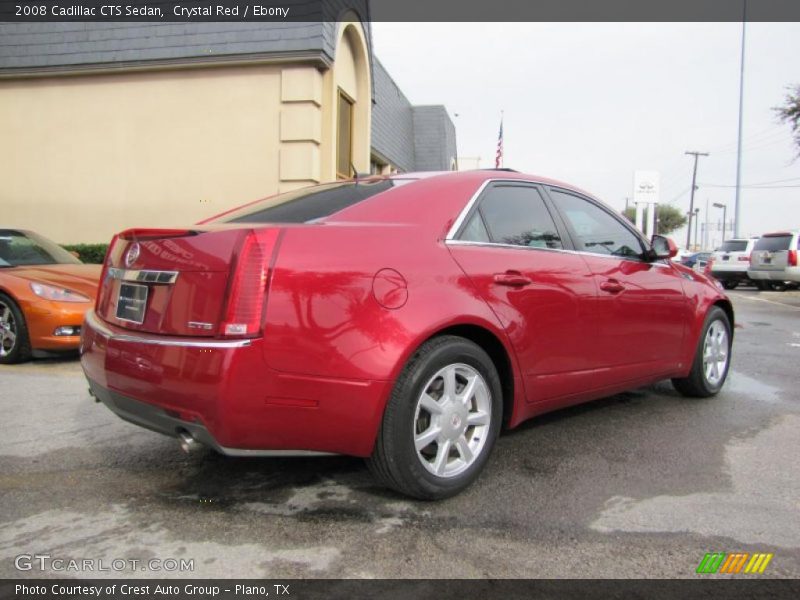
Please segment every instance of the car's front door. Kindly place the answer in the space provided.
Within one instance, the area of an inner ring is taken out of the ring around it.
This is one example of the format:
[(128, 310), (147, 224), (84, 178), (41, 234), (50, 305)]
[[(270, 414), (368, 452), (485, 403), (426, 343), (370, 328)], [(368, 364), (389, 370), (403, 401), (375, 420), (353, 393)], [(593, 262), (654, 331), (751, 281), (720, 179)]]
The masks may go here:
[(566, 190), (548, 187), (547, 192), (566, 225), (573, 243), (592, 272), (597, 289), (597, 316), (598, 336), (593, 345), (603, 366), (608, 368), (609, 384), (674, 372), (677, 364), (681, 359), (685, 329), (691, 313), (682, 285), (683, 275), (668, 261), (648, 262), (642, 258), (646, 242), (624, 221), (599, 203)]
[(596, 358), (590, 355), (596, 331), (591, 312), (596, 293), (591, 273), (580, 255), (564, 251), (563, 225), (557, 226), (539, 187), (524, 183), (501, 181), (491, 183), (484, 189), (449, 246), (451, 252), (468, 277), (464, 285), (487, 301), (507, 332), (522, 371), (528, 402), (556, 399), (591, 389)]

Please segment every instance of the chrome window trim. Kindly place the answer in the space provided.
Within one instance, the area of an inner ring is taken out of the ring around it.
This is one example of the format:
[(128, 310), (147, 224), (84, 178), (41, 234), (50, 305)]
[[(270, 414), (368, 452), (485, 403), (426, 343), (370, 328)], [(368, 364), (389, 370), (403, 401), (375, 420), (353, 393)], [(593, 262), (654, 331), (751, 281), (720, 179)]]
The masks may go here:
[(116, 333), (100, 322), (92, 309), (86, 312), (85, 322), (102, 336), (110, 340), (132, 343), (170, 347), (211, 348), (225, 349), (246, 347), (252, 344), (252, 339), (224, 340), (197, 340), (188, 338), (166, 339)]
[(493, 183), (508, 183), (525, 184), (542, 188), (552, 184), (532, 180), (512, 178), (491, 178), (485, 180), (473, 195), (464, 207), (449, 230), (445, 237), (445, 241), (456, 240), (456, 235), (466, 219), (472, 208), (486, 187)]
[[(467, 216), (487, 186), (494, 182), (507, 183), (519, 183), (543, 187), (549, 186), (591, 201), (583, 194), (552, 184), (522, 179), (490, 178), (485, 180), (473, 195), (462, 210), (446, 235), (444, 241), (448, 245), (471, 245), (504, 248), (522, 250), (540, 250), (554, 252), (559, 252), (618, 260), (623, 260), (668, 268), (672, 268), (671, 263), (657, 261), (649, 262), (636, 258), (607, 255), (569, 249), (539, 248), (489, 242), (481, 242), (465, 240), (460, 240), (455, 237), (465, 221)], [(650, 244), (639, 231), (630, 227), (620, 221), (620, 225), (631, 231), (638, 239), (646, 244)], [(599, 206), (603, 211), (606, 208)]]
[(647, 262), (637, 258), (598, 254), (589, 252), (564, 249), (533, 247), (508, 244), (503, 244), (491, 242), (484, 242), (452, 239), (444, 241), (447, 245), (462, 246), (477, 246), (501, 248), (528, 251), (539, 251), (563, 253), (578, 255), (582, 255), (617, 260), (622, 260), (667, 268), (672, 268), (671, 264), (667, 262), (661, 262), (662, 259), (652, 262)]
[[(470, 212), (480, 196), (489, 184), (496, 181), (511, 181), (522, 182), (522, 180), (514, 179), (486, 179), (479, 187), (462, 209), (455, 221), (444, 237), (445, 243), (456, 239), (456, 235)], [(533, 183), (530, 180), (523, 183)]]
[(171, 284), (175, 283), (179, 273), (175, 271), (145, 270), (140, 270), (122, 269), (113, 267), (109, 267), (107, 271), (107, 276), (112, 279), (132, 282), (158, 284)]

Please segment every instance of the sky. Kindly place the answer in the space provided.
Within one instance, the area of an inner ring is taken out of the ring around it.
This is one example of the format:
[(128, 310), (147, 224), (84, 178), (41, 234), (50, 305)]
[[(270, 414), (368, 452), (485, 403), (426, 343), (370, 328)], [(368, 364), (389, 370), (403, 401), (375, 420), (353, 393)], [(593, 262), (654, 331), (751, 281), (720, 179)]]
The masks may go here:
[[(736, 23), (373, 23), (374, 52), (413, 104), (445, 104), (455, 124), (459, 157), (481, 157), (480, 166), (493, 168), (501, 111), (504, 116), (504, 167), (566, 181), (588, 191), (620, 210), (632, 195), (634, 170), (655, 170), (661, 172), (660, 200), (688, 212), (693, 160), (685, 151), (709, 152), (699, 160), (695, 206), (700, 208), (699, 223), (706, 222), (706, 201), (712, 229), (710, 243), (719, 242), (722, 210), (711, 206), (714, 202), (727, 204), (729, 221), (733, 216), (739, 98), (739, 76), (742, 24)], [(771, 187), (742, 188), (740, 235), (756, 235), (772, 230), (800, 227), (800, 164), (789, 126), (778, 122), (773, 108), (783, 103), (789, 84), (800, 84), (800, 23), (748, 23), (746, 27), (743, 124), (742, 185), (765, 184)], [(671, 234), (682, 247), (686, 243), (686, 229)]]

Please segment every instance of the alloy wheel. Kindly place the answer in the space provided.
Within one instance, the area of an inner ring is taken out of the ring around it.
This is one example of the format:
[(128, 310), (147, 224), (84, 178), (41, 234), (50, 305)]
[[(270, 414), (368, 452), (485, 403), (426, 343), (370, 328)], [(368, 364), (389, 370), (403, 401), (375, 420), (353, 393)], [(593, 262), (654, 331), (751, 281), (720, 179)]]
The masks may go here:
[(17, 336), (17, 325), (10, 307), (5, 303), (0, 300), (0, 357), (5, 357), (11, 354), (15, 348)]
[(438, 477), (448, 478), (457, 476), (469, 468), (481, 454), (489, 437), (492, 411), (492, 399), (490, 390), (483, 376), (474, 367), (461, 363), (446, 366), (433, 375), (423, 388), (416, 405), (413, 431), (416, 454), (421, 463), (429, 472)]
[(705, 338), (703, 352), (703, 369), (706, 380), (710, 385), (715, 386), (719, 385), (725, 374), (728, 361), (729, 347), (727, 330), (721, 321), (717, 320), (712, 322), (707, 331)]

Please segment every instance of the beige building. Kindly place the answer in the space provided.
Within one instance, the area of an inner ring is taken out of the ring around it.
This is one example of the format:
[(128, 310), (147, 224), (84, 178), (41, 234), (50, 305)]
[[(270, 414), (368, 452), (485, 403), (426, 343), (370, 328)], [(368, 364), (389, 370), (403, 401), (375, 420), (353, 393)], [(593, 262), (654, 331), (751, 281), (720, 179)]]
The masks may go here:
[(370, 32), (359, 16), (351, 10), (334, 23), (80, 23), (0, 24), (0, 226), (33, 229), (61, 243), (105, 242), (118, 230), (138, 226), (170, 227), (189, 224), (239, 204), (282, 191), (372, 171), (450, 170), (456, 168), (455, 129), (443, 106), (412, 107), (371, 52)]

